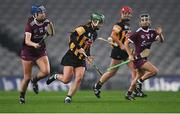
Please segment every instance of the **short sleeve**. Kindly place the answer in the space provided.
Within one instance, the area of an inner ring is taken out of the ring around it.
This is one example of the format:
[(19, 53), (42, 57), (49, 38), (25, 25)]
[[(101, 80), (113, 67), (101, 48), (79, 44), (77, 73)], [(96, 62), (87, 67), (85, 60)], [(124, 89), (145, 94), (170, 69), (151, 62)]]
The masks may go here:
[(32, 29), (30, 28), (32, 28), (30, 24), (31, 23), (27, 23), (25, 27), (25, 32), (27, 32), (32, 33)]
[(78, 36), (82, 36), (81, 35), (86, 32), (85, 31), (84, 27), (80, 26), (81, 27), (77, 27), (75, 30), (78, 34)]
[(118, 33), (122, 30), (121, 26), (120, 26), (116, 24), (114, 25), (112, 30), (116, 32), (117, 33)]

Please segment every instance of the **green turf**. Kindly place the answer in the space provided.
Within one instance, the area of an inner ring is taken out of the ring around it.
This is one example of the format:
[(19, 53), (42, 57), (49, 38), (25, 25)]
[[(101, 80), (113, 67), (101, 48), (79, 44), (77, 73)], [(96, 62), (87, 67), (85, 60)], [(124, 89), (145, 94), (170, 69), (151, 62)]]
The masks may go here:
[(148, 92), (148, 97), (146, 98), (138, 98), (134, 101), (128, 101), (124, 99), (124, 92), (116, 91), (103, 91), (102, 94), (102, 98), (98, 99), (94, 96), (92, 91), (78, 91), (76, 95), (73, 98), (73, 103), (71, 104), (65, 104), (63, 103), (64, 97), (66, 93), (64, 92), (40, 92), (39, 96), (34, 94), (35, 93), (29, 92), (27, 93), (26, 102), (25, 106), (18, 103), (18, 92), (2, 92), (1, 90), (0, 95), (0, 112), (84, 112), (88, 113), (95, 112), (130, 112), (128, 113), (135, 112), (163, 112), (161, 113), (168, 112), (180, 112), (180, 92)]

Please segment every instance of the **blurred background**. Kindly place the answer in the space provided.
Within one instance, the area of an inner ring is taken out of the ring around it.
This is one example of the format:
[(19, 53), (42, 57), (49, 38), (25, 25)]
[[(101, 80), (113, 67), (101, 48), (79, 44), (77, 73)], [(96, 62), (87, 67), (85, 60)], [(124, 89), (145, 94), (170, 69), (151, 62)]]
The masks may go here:
[[(106, 39), (109, 37), (113, 24), (117, 22), (120, 17), (120, 8), (125, 5), (132, 7), (133, 11), (133, 16), (131, 23), (132, 30), (135, 31), (138, 27), (138, 18), (141, 13), (149, 13), (152, 18), (152, 28), (161, 25), (164, 30), (165, 41), (163, 44), (155, 43), (152, 47), (152, 52), (150, 57), (150, 61), (159, 68), (160, 72), (157, 76), (144, 82), (144, 89), (148, 91), (180, 91), (180, 50), (180, 24), (179, 20), (180, 16), (180, 0), (108, 0), (0, 0), (0, 60), (0, 90), (10, 91), (11, 90), (19, 90), (21, 78), (23, 77), (22, 65), (19, 56), (24, 34), (24, 29), (27, 19), (30, 15), (30, 10), (32, 5), (42, 5), (46, 6), (48, 18), (54, 23), (56, 35), (51, 39), (47, 39), (47, 51), (51, 66), (51, 73), (58, 72), (62, 72), (63, 67), (60, 64), (61, 59), (68, 49), (68, 39), (69, 33), (76, 27), (87, 22), (90, 16), (93, 11), (100, 11), (106, 16), (104, 26), (99, 31), (98, 37), (102, 37)], [(95, 64), (104, 72), (105, 72), (110, 62), (110, 58), (111, 46), (101, 41), (96, 40), (91, 50), (91, 54), (95, 56)], [(119, 70), (117, 74), (106, 83), (103, 89), (110, 89), (123, 90), (128, 88), (131, 79), (130, 72), (126, 66), (122, 66)], [(98, 73), (91, 67), (89, 65), (85, 75), (80, 89), (91, 89), (93, 84), (99, 79)], [(70, 85), (65, 85), (59, 82), (55, 82), (49, 86), (45, 85), (46, 78), (39, 83), (40, 90), (51, 91), (66, 90)], [(37, 72), (36, 66), (33, 70), (34, 76)], [(32, 90), (31, 85), (28, 90)]]

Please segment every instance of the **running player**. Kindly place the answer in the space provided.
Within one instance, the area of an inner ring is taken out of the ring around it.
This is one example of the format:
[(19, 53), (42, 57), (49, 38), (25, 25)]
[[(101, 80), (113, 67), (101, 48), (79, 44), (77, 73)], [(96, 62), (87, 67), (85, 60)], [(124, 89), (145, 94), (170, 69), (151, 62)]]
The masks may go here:
[(97, 13), (91, 13), (91, 20), (87, 24), (79, 26), (80, 27), (75, 28), (74, 32), (72, 32), (70, 36), (69, 49), (66, 53), (62, 59), (61, 63), (64, 67), (63, 74), (55, 74), (48, 78), (47, 83), (48, 85), (54, 81), (54, 80), (58, 80), (66, 84), (70, 82), (72, 78), (73, 74), (75, 76), (75, 80), (72, 83), (70, 87), (67, 95), (64, 101), (64, 103), (71, 103), (72, 99), (72, 97), (75, 93), (79, 87), (82, 79), (84, 75), (85, 71), (86, 64), (85, 57), (83, 53), (85, 53), (88, 55), (88, 59), (86, 57), (86, 60), (90, 60), (89, 59), (91, 60), (86, 62), (88, 62), (92, 63), (92, 59), (90, 55), (90, 47), (97, 37), (97, 31), (99, 28), (103, 23), (105, 18), (103, 14), (95, 12)]
[[(112, 40), (117, 44), (118, 44), (118, 47), (113, 46), (113, 48), (111, 54), (111, 62), (110, 66), (113, 66), (122, 62), (123, 61), (128, 59), (128, 55), (126, 51), (125, 52), (124, 42), (126, 39), (126, 38), (130, 31), (130, 26), (129, 22), (131, 18), (132, 14), (132, 9), (128, 6), (124, 6), (123, 8), (122, 6), (120, 13), (121, 11), (121, 17), (120, 21), (116, 23), (113, 27), (111, 35)], [(99, 98), (100, 98), (100, 90), (103, 84), (109, 79), (113, 76), (115, 75), (118, 70), (118, 68), (116, 68), (109, 71), (105, 72), (101, 77), (97, 83), (93, 86), (93, 90), (96, 97)], [(135, 71), (132, 63), (129, 63), (128, 66), (131, 69), (132, 73), (132, 78), (136, 77), (135, 76)]]
[[(37, 6), (33, 5), (31, 9), (32, 16), (28, 18), (28, 21), (25, 28), (25, 32), (23, 44), (21, 51), (21, 54), (20, 54), (23, 67), (24, 78), (23, 79), (21, 83), (20, 97), (19, 100), (20, 103), (23, 104), (25, 103), (25, 96), (28, 85), (30, 80), (31, 80), (33, 87), (34, 92), (37, 94), (38, 94), (38, 86), (37, 82), (41, 79), (46, 77), (50, 72), (50, 67), (49, 62), (46, 51), (46, 46), (44, 41), (41, 41), (45, 35), (48, 35), (46, 30), (49, 23), (52, 27), (53, 30), (52, 22), (50, 22), (46, 17), (45, 11), (46, 13), (46, 11), (44, 6)], [(39, 70), (38, 74), (32, 78), (31, 79), (32, 68), (35, 64), (38, 66)]]
[[(134, 96), (132, 94), (133, 91), (136, 91), (142, 94), (142, 95), (144, 94), (142, 91), (142, 84), (145, 80), (154, 76), (157, 74), (158, 70), (152, 63), (148, 61), (146, 56), (148, 56), (150, 51), (150, 48), (153, 42), (158, 41), (163, 42), (164, 40), (164, 38), (162, 32), (162, 28), (160, 27), (158, 27), (154, 30), (150, 29), (151, 22), (150, 15), (148, 14), (144, 14), (140, 15), (140, 28), (125, 41), (125, 46), (129, 56), (129, 60), (131, 60), (134, 62), (134, 66), (137, 71), (137, 74), (135, 79), (133, 80), (125, 98), (129, 100), (132, 100)], [(135, 48), (135, 52), (133, 56), (130, 50), (129, 43), (131, 43), (133, 44)]]

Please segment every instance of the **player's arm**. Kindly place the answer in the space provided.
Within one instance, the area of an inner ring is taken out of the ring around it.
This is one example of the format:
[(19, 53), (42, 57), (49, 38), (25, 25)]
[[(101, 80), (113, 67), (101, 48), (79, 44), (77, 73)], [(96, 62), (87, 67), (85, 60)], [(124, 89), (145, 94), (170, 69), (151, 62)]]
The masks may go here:
[(156, 39), (157, 40), (162, 43), (163, 41), (164, 43), (164, 37), (162, 33), (162, 28), (160, 27), (156, 27), (156, 29), (155, 30), (157, 34)]
[(129, 58), (129, 60), (133, 60), (134, 58), (132, 53), (132, 49), (130, 48), (129, 44), (133, 42), (129, 42), (131, 41), (127, 38), (125, 41), (124, 46), (125, 44), (125, 48), (128, 54)]
[(85, 31), (84, 27), (78, 27), (78, 29), (77, 27), (73, 33), (72, 32), (70, 38), (73, 43), (74, 43), (77, 48), (79, 53), (84, 53), (85, 52), (83, 48), (82, 49), (77, 40), (78, 36), (79, 37), (85, 33)]
[(32, 28), (30, 24), (29, 25), (29, 21), (26, 25), (25, 30), (25, 43), (26, 45), (31, 46), (35, 48), (39, 48), (41, 46), (37, 43), (35, 43), (31, 41), (32, 35)]
[(118, 25), (114, 25), (111, 33), (111, 38), (112, 38), (114, 42), (116, 42), (121, 49), (123, 49), (124, 48), (123, 43), (119, 40), (118, 33), (123, 29)]
[(92, 64), (92, 63), (94, 59), (93, 55), (92, 57), (90, 53), (90, 48), (88, 48), (88, 51), (87, 49), (86, 53), (88, 57), (87, 56), (86, 60), (88, 64)]
[(81, 47), (78, 42), (77, 40), (78, 34), (76, 31), (72, 33), (71, 34), (70, 39), (75, 45), (79, 50)]
[(32, 34), (28, 32), (25, 32), (25, 44), (29, 46), (31, 46), (35, 48), (39, 48), (41, 46), (37, 43), (35, 43), (31, 41)]

